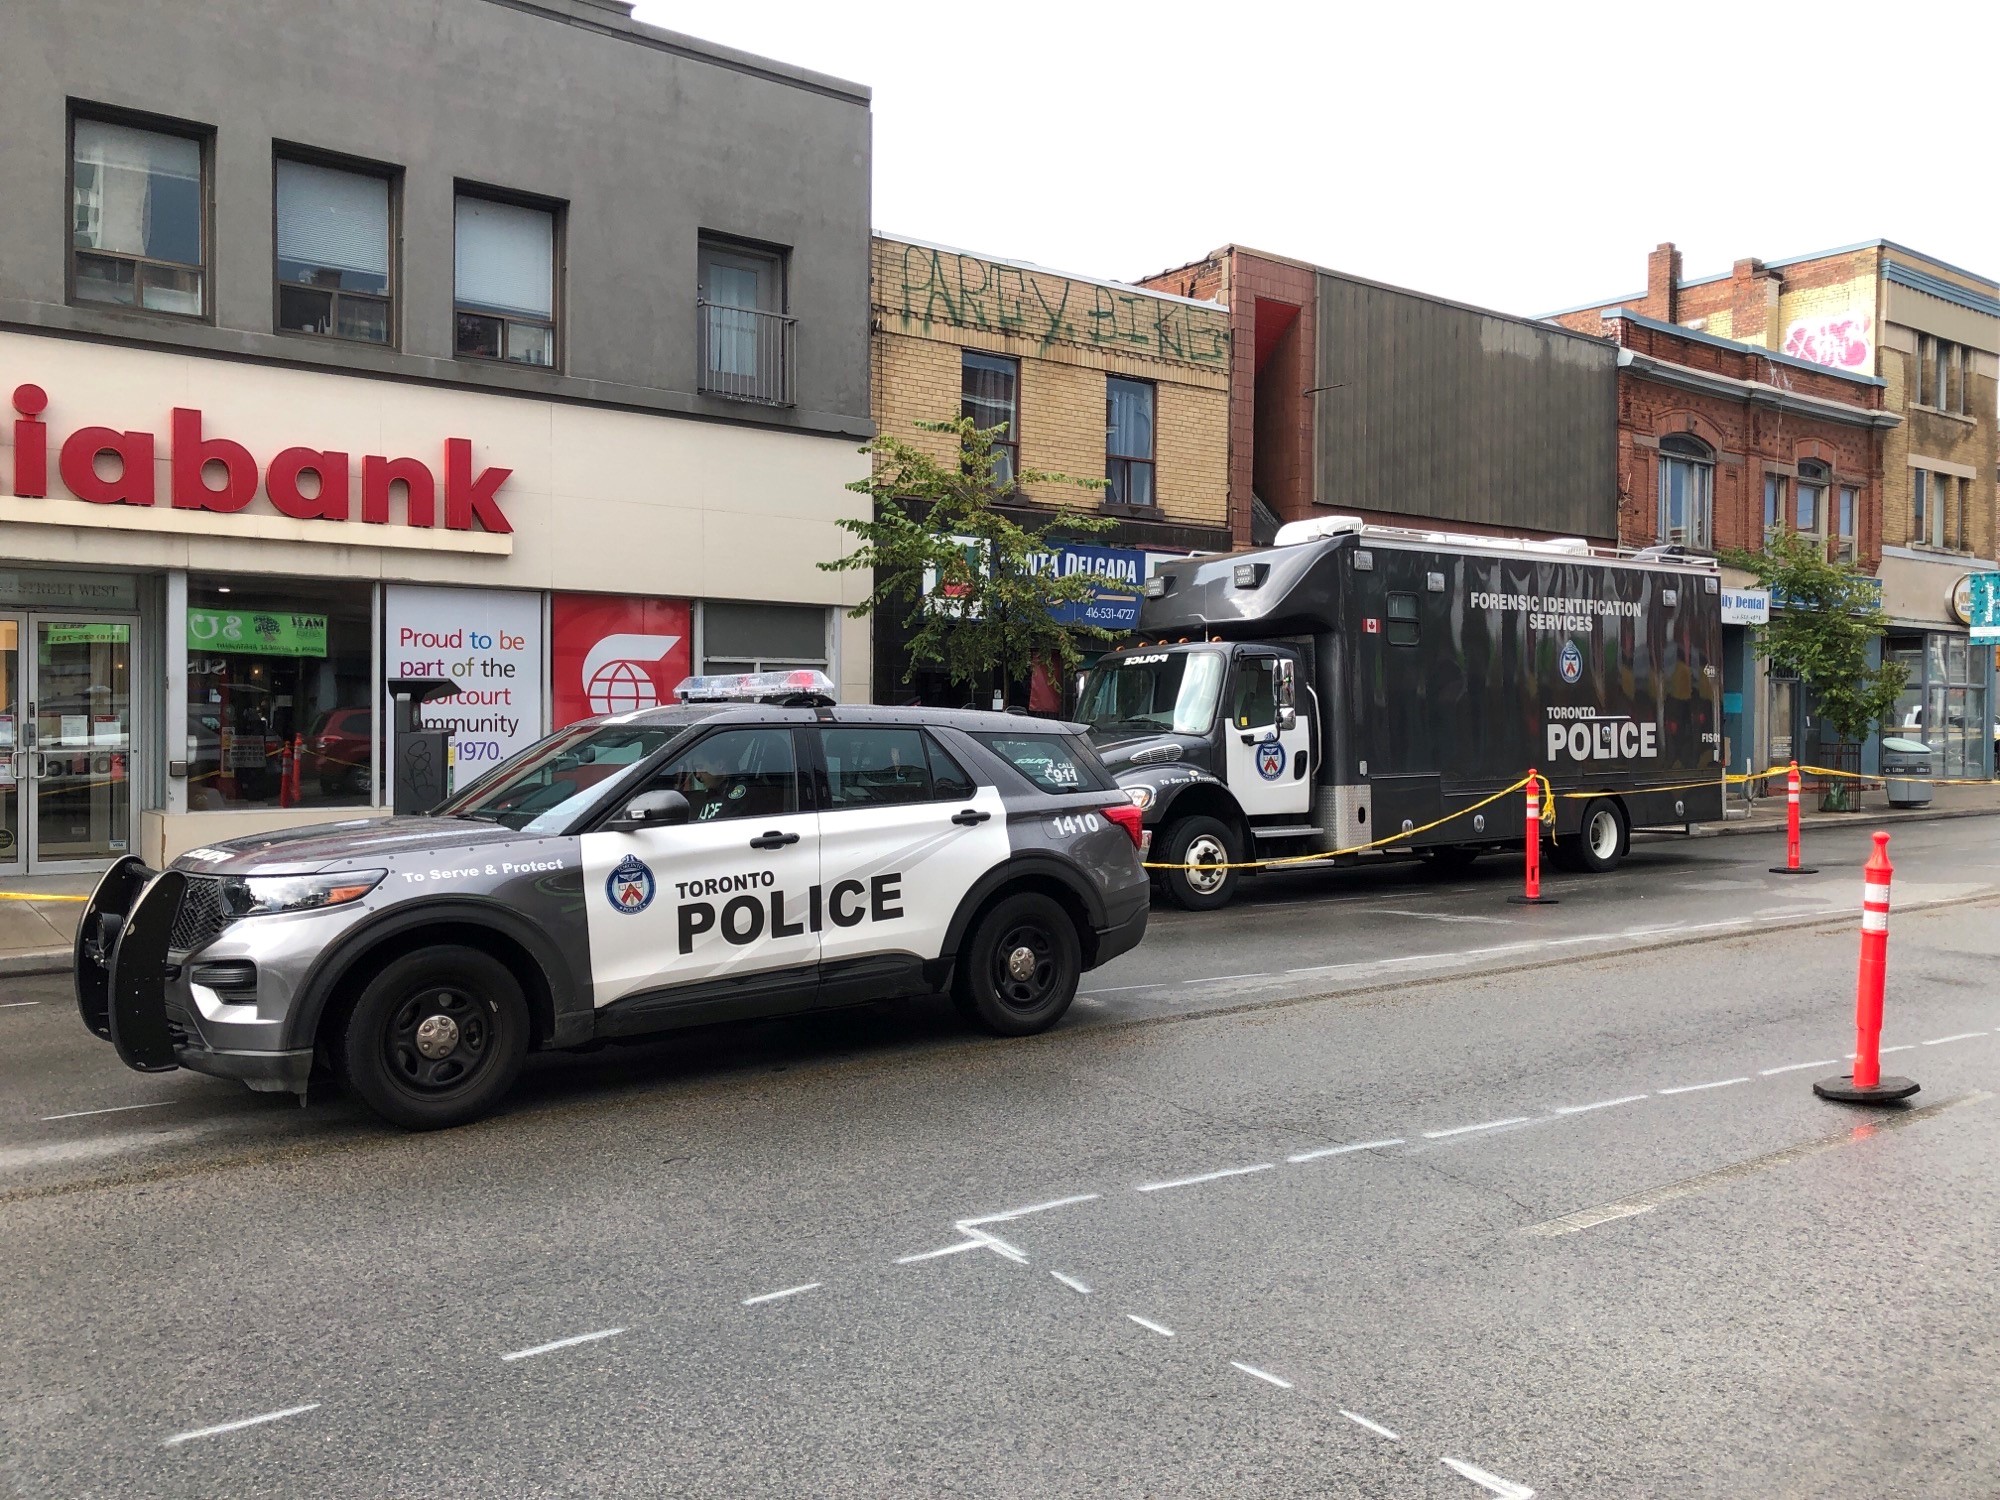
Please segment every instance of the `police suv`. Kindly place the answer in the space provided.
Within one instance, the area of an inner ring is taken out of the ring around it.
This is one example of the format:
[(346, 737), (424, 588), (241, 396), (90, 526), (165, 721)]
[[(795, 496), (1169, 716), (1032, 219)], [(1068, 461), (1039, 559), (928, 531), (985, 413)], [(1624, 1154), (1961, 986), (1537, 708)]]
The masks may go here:
[(1069, 1008), (1081, 973), (1134, 947), (1147, 926), (1148, 881), (1139, 861), (1140, 810), (1118, 789), (1076, 726), (1000, 713), (834, 706), (822, 674), (785, 672), (688, 679), (676, 705), (584, 721), (562, 729), (465, 787), (429, 817), (325, 824), (194, 849), (157, 873), (129, 857), (105, 873), (79, 925), (74, 961), (82, 1020), (135, 1070), (182, 1067), (303, 1095), (317, 1063), (330, 1066), (378, 1114), (410, 1129), (455, 1125), (491, 1109), (534, 1049), (572, 1048), (703, 1024), (948, 991), (967, 1018), (1003, 1036), (1050, 1028)]

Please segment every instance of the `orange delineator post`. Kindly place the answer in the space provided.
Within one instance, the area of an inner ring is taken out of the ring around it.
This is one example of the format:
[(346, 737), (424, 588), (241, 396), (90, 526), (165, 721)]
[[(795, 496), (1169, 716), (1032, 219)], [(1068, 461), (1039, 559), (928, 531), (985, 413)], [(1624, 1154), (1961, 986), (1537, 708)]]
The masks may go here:
[(1885, 993), (1887, 933), (1892, 867), (1886, 852), (1890, 835), (1879, 831), (1874, 834), (1874, 851), (1865, 868), (1860, 956), (1856, 1000), (1856, 1044), (1852, 1073), (1817, 1082), (1813, 1089), (1819, 1096), (1842, 1103), (1886, 1103), (1904, 1099), (1919, 1091), (1919, 1085), (1905, 1078), (1883, 1078), (1880, 1073), (1880, 1045)]
[(1787, 862), (1784, 866), (1772, 867), (1771, 873), (1794, 874), (1817, 874), (1818, 869), (1801, 865), (1800, 818), (1801, 779), (1798, 763), (1794, 758), (1790, 763), (1787, 785)]
[(1509, 896), (1509, 902), (1516, 904), (1558, 904), (1558, 898), (1541, 894), (1540, 852), (1541, 834), (1542, 789), (1537, 771), (1531, 768), (1527, 777), (1525, 807), (1525, 894)]

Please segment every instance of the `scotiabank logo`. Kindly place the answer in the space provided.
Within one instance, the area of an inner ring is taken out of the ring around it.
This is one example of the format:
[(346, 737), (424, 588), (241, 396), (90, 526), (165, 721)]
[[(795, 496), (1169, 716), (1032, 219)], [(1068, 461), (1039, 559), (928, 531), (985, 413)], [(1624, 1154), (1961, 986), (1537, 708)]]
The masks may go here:
[[(228, 514), (245, 511), (261, 488), (277, 512), (296, 519), (344, 522), (354, 518), (353, 464), (347, 452), (299, 447), (284, 448), (262, 468), (246, 447), (225, 437), (205, 435), (201, 410), (174, 407), (170, 420), (170, 505), (173, 509)], [(363, 524), (390, 525), (394, 508), (407, 526), (507, 534), (513, 529), (499, 506), (498, 492), (512, 470), (488, 467), (474, 472), (470, 439), (446, 438), (444, 445), (441, 517), (437, 473), (422, 459), (369, 454), (359, 458), (359, 519)], [(77, 499), (95, 504), (151, 507), (156, 505), (155, 433), (86, 425), (69, 432), (55, 452), (62, 485)], [(50, 399), (42, 387), (26, 383), (14, 389), (14, 495), (26, 498), (47, 498), (52, 431), (44, 419)]]
[(553, 725), (558, 727), (585, 717), (629, 712), (674, 702), (673, 689), (692, 672), (692, 606), (687, 601), (626, 596), (558, 593), (551, 600)]

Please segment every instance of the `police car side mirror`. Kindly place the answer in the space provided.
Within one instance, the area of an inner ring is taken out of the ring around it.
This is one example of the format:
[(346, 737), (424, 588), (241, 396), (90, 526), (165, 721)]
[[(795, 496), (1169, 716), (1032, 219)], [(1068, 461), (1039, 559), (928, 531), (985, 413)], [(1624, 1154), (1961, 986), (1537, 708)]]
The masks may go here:
[(607, 831), (633, 832), (648, 828), (680, 825), (691, 821), (692, 809), (686, 797), (677, 791), (662, 789), (642, 793), (630, 800), (619, 815), (607, 821), (603, 826)]

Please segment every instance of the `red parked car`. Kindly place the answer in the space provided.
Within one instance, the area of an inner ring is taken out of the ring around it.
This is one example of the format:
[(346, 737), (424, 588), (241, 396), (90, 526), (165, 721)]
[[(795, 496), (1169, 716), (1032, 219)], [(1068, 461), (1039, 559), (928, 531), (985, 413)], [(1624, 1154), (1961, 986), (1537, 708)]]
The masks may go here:
[(372, 711), (367, 708), (335, 708), (321, 717), (305, 740), (302, 775), (316, 778), (323, 796), (366, 795), (370, 790), (373, 732)]

